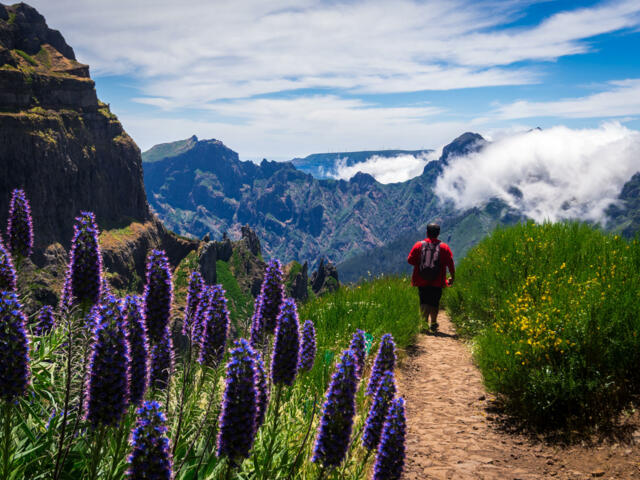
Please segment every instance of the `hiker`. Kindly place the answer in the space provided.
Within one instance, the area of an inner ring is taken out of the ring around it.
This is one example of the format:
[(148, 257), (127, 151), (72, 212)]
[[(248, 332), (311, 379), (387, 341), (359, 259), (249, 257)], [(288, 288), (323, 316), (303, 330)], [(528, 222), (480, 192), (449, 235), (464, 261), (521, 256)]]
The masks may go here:
[[(440, 232), (440, 225), (431, 222), (427, 227), (427, 238), (415, 244), (408, 255), (408, 263), (414, 266), (411, 285), (418, 287), (421, 313), (426, 325), (430, 320), (430, 329), (434, 334), (438, 329), (437, 319), (442, 290), (446, 286), (450, 286), (454, 283), (455, 275), (455, 269), (452, 252), (449, 246), (438, 239)], [(451, 277), (447, 281), (446, 274), (448, 268)]]

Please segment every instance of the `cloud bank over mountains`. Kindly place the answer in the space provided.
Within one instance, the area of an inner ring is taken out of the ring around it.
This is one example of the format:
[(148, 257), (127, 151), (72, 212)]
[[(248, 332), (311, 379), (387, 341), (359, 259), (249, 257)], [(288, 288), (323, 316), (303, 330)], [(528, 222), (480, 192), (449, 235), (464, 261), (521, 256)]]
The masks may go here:
[(544, 130), (534, 130), (501, 138), (489, 144), (477, 153), (452, 158), (436, 184), (436, 193), (440, 198), (453, 201), (458, 208), (465, 209), (484, 204), (489, 198), (498, 197), (538, 222), (574, 218), (596, 221), (604, 221), (606, 208), (616, 200), (623, 186), (640, 168), (640, 132), (628, 129), (619, 123), (605, 123), (598, 128), (586, 129), (572, 129), (560, 126)]
[(435, 160), (439, 157), (439, 153), (431, 152), (431, 153), (419, 155), (410, 155), (408, 154), (391, 157), (387, 157), (376, 155), (370, 157), (364, 162), (351, 165), (347, 165), (347, 158), (339, 159), (334, 166), (325, 172), (326, 176), (330, 178), (348, 180), (359, 172), (370, 174), (379, 182), (384, 184), (391, 183), (404, 182), (421, 174), (426, 164), (430, 161)]

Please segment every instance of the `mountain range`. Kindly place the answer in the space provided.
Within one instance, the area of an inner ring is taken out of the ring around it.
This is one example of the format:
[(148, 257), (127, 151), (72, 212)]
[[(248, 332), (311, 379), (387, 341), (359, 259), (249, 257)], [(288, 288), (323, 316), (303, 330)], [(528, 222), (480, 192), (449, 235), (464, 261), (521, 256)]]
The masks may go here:
[(445, 237), (460, 255), (499, 224), (510, 224), (523, 219), (522, 215), (497, 200), (483, 207), (460, 212), (450, 203), (439, 201), (434, 192), (435, 182), (451, 156), (465, 154), (483, 146), (485, 141), (479, 134), (465, 133), (445, 147), (440, 158), (426, 164), (421, 175), (405, 182), (382, 184), (369, 174), (358, 173), (348, 180), (317, 178), (296, 168), (293, 162), (276, 162), (264, 160), (259, 164), (239, 160), (238, 154), (218, 140), (199, 140), (195, 137), (174, 143), (159, 145), (142, 154), (146, 191), (152, 208), (169, 227), (180, 234), (220, 237), (225, 233), (237, 236), (241, 225), (247, 224), (254, 228), (262, 240), (265, 254), (285, 260), (309, 261), (314, 266), (323, 256), (338, 264), (364, 254), (358, 268), (339, 269), (343, 280), (354, 281), (363, 275), (406, 270), (405, 258), (396, 268), (369, 253), (401, 238), (416, 240), (422, 237), (426, 223), (438, 219), (446, 230)]

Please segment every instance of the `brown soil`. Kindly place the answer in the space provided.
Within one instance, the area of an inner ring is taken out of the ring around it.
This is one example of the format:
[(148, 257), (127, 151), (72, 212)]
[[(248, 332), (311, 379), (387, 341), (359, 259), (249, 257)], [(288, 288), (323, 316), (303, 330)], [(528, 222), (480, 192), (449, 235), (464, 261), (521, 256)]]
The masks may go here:
[(640, 479), (640, 419), (637, 414), (630, 416), (607, 438), (590, 438), (564, 445), (520, 433), (511, 433), (504, 427), (508, 417), (496, 411), (496, 402), (485, 390), (480, 373), (473, 363), (468, 346), (456, 338), (450, 319), (440, 312), (440, 333), (433, 335), (421, 335), (414, 350), (404, 362), (398, 374), (399, 388), (407, 403), (407, 458), (404, 478), (408, 480), (437, 479), (571, 479), (603, 478), (616, 479)]

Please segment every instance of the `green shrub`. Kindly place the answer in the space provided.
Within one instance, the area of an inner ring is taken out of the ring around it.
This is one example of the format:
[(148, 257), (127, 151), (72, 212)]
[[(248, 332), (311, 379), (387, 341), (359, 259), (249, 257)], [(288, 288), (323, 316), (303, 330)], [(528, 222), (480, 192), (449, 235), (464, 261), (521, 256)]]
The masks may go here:
[(640, 391), (640, 337), (640, 246), (637, 240), (629, 242), (617, 236), (607, 235), (585, 224), (567, 223), (537, 225), (530, 223), (496, 231), (471, 251), (459, 265), (457, 286), (446, 294), (446, 305), (459, 331), (463, 334), (474, 338), (475, 356), (489, 390), (503, 395), (508, 407), (524, 419), (541, 426), (557, 426), (598, 422), (609, 418), (625, 406), (631, 397)]

